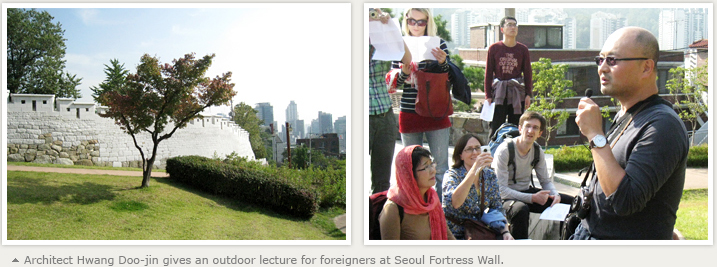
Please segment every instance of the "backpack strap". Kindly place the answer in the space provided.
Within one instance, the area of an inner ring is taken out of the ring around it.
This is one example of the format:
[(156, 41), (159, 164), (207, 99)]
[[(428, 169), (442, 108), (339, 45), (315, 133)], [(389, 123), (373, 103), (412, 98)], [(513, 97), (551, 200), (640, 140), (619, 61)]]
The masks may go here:
[(531, 170), (530, 175), (531, 173), (531, 180), (530, 178), (531, 184), (532, 185), (534, 189), (535, 187), (533, 179), (532, 171), (535, 167), (539, 161), (540, 157), (540, 148), (539, 144), (536, 143), (538, 142), (534, 142), (533, 145), (534, 154), (534, 158), (531, 163)]
[[(515, 185), (517, 183), (515, 176), (516, 174), (515, 153), (515, 145), (512, 138), (508, 141), (509, 158), (508, 162), (508, 166), (512, 165), (513, 171), (512, 179)], [(531, 185), (534, 189), (535, 187), (533, 179), (532, 171), (535, 167), (539, 161), (540, 157), (540, 147), (535, 141), (533, 144), (534, 155), (534, 159), (531, 163), (530, 178)]]

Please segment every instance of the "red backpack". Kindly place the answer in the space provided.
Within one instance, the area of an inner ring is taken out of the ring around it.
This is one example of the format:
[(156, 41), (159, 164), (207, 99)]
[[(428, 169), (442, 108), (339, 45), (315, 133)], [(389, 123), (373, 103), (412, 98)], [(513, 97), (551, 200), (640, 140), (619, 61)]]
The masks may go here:
[[(385, 204), (388, 199), (387, 194), (388, 191), (383, 191), (371, 195), (369, 198), (369, 240), (381, 240), (381, 235), (379, 221), (379, 216)], [(404, 212), (403, 208), (398, 204), (399, 214), (402, 223)]]

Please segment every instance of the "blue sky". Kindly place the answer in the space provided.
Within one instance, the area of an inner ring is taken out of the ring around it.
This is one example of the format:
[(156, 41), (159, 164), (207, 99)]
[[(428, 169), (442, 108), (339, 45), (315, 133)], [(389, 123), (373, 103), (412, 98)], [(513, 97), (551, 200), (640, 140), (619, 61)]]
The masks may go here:
[[(217, 54), (206, 75), (212, 77), (231, 70), (237, 93), (233, 103), (245, 102), (253, 106), (259, 102), (270, 102), (274, 107), (275, 120), (282, 124), (285, 116), (285, 110), (291, 100), (297, 103), (300, 118), (307, 124), (317, 117), (318, 111), (332, 113), (334, 119), (349, 114), (351, 81), (350, 46), (350, 5), (265, 4), (233, 5), (189, 5), (193, 8), (166, 8), (170, 5), (130, 5), (110, 6), (97, 4), (87, 7), (75, 4), (68, 8), (58, 5), (36, 7), (49, 12), (65, 31), (66, 47), (66, 71), (83, 78), (81, 86), (82, 102), (92, 102), (90, 86), (96, 86), (105, 79), (104, 66), (112, 59), (118, 59), (133, 74), (140, 58), (144, 53), (160, 57), (160, 62), (168, 62), (194, 51), (198, 58), (211, 53)], [(210, 113), (229, 112), (228, 107), (211, 107)], [(309, 16), (305, 14), (322, 14), (319, 16)]]

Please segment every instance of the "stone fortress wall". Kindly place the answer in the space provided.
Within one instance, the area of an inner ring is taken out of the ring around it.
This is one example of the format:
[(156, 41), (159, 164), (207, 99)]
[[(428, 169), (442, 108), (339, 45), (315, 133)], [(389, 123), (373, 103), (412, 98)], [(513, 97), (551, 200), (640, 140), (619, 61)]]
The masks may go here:
[[(7, 101), (7, 151), (8, 161), (65, 164), (109, 166), (141, 167), (141, 157), (131, 136), (120, 129), (113, 120), (96, 115), (95, 103), (76, 103), (73, 99), (57, 98), (53, 95), (27, 94), (12, 94)], [(159, 144), (155, 166), (163, 169), (167, 158), (185, 155), (197, 155), (207, 157), (218, 156), (222, 158), (233, 152), (240, 156), (255, 159), (249, 140), (249, 134), (233, 122), (219, 116), (213, 115), (195, 119), (184, 128), (177, 130), (172, 137), (163, 141)], [(137, 136), (137, 142), (143, 149), (146, 158), (151, 157), (152, 142), (149, 134), (142, 133)]]

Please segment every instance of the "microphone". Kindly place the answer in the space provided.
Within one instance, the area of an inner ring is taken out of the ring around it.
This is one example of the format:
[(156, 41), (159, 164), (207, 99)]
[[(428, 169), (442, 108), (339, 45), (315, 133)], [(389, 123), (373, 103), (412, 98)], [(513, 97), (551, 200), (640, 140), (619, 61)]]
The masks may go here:
[(588, 98), (592, 98), (590, 97), (594, 94), (593, 93), (592, 89), (588, 88), (587, 88), (585, 92), (585, 96)]

